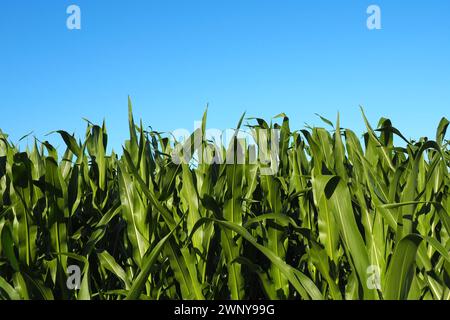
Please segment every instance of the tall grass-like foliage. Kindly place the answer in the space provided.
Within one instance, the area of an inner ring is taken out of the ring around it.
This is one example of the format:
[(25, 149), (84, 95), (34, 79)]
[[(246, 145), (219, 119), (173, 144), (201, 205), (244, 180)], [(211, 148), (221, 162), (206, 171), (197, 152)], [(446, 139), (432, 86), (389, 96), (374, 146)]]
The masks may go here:
[[(445, 135), (449, 122), (442, 118), (434, 140), (407, 141), (388, 119), (381, 119), (375, 131), (362, 115), (368, 129), (361, 139), (353, 132), (325, 119), (326, 127), (291, 131), (288, 118), (281, 113), (278, 125), (257, 118), (251, 130), (280, 129), (278, 169), (274, 175), (261, 175), (262, 164), (250, 162), (248, 157), (244, 163), (174, 163), (171, 156), (178, 143), (173, 144), (167, 135), (148, 131), (134, 123), (130, 103), (129, 120), (130, 137), (120, 154), (107, 153), (107, 127), (88, 124), (85, 139), (79, 142), (65, 131), (58, 131), (67, 148), (63, 154), (47, 142), (35, 142), (30, 150), (22, 152), (0, 130), (0, 299), (336, 299), (450, 299), (450, 187), (449, 172), (450, 154)], [(205, 137), (201, 135), (201, 144), (188, 145), (210, 158), (218, 152)], [(80, 287), (75, 290), (68, 289), (67, 282), (73, 264), (81, 269)], [(224, 154), (243, 142), (234, 137)], [(394, 146), (394, 137), (403, 141), (401, 146)], [(206, 129), (206, 112), (201, 126)]]

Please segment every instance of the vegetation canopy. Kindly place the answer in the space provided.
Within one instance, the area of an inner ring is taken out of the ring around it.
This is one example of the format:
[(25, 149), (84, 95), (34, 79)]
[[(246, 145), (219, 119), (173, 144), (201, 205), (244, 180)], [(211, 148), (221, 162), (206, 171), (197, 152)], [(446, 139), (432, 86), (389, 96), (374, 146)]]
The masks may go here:
[[(23, 153), (0, 132), (0, 299), (236, 299), (450, 299), (450, 216), (449, 145), (445, 137), (449, 121), (442, 119), (438, 126), (435, 140), (424, 138), (410, 142), (385, 118), (380, 119), (377, 129), (373, 129), (362, 112), (367, 131), (361, 139), (352, 131), (324, 118), (325, 128), (315, 127), (291, 132), (288, 116), (281, 114), (274, 123), (252, 118), (248, 125), (258, 138), (258, 130), (279, 130), (277, 152), (269, 162), (262, 163), (245, 158), (239, 163), (195, 162), (195, 152), (188, 162), (173, 162), (171, 155), (179, 145), (213, 159), (218, 149), (202, 134), (199, 143), (173, 142), (164, 134), (147, 130), (135, 124), (129, 102), (129, 139), (124, 144), (121, 156), (107, 152), (108, 137), (105, 125), (88, 124), (84, 141), (78, 141), (66, 131), (57, 131), (67, 148), (62, 155), (49, 143), (35, 140), (33, 147)], [(248, 147), (234, 135), (229, 146), (220, 150), (225, 154)], [(74, 265), (80, 267), (80, 281), (74, 288), (69, 286)], [(262, 170), (276, 161), (278, 169), (271, 175), (260, 174)], [(263, 140), (255, 139), (258, 145), (272, 146), (269, 133)], [(403, 141), (401, 146), (394, 146), (394, 137)], [(206, 128), (206, 111), (201, 126)], [(244, 126), (242, 117), (236, 130)]]

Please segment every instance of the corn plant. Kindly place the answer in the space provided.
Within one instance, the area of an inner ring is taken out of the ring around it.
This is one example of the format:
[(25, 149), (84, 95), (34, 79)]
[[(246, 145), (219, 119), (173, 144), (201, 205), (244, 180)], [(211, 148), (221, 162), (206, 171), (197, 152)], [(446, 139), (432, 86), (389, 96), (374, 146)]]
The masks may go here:
[[(276, 129), (279, 133), (278, 153), (277, 168), (273, 175), (262, 174), (264, 163), (250, 161), (247, 152), (243, 162), (195, 161), (199, 153), (206, 159), (232, 155), (249, 147), (234, 134), (229, 146), (218, 148), (205, 135), (207, 113), (203, 117), (200, 140), (175, 141), (167, 134), (146, 130), (142, 123), (135, 124), (129, 101), (129, 137), (119, 154), (107, 152), (108, 137), (105, 124), (99, 126), (88, 122), (84, 141), (64, 131), (55, 131), (65, 143), (65, 151), (57, 150), (48, 142), (36, 141), (23, 152), (0, 131), (0, 299), (86, 299), (109, 300), (132, 299), (231, 299), (235, 300), (248, 299), (415, 299), (450, 299), (450, 183), (449, 178), (450, 152), (445, 135), (449, 123), (444, 117), (439, 124), (435, 139), (408, 140), (386, 119), (382, 118), (374, 130), (362, 112), (367, 131), (361, 138), (352, 131), (324, 118), (325, 126), (291, 131), (288, 116), (281, 114), (269, 123), (262, 119), (249, 119), (247, 125), (261, 149), (275, 138), (270, 135), (258, 135), (258, 131)], [(67, 285), (72, 265), (81, 269), (79, 286), (71, 288)], [(174, 150), (190, 150), (192, 155), (184, 162), (173, 162)], [(244, 115), (236, 126), (236, 133), (244, 127)], [(394, 139), (402, 142), (394, 146)]]

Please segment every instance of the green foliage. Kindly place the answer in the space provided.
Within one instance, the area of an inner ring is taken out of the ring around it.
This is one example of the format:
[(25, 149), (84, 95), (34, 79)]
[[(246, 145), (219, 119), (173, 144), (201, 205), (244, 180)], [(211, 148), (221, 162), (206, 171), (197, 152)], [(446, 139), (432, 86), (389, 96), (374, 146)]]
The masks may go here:
[[(196, 162), (195, 156), (187, 163), (176, 164), (170, 156), (174, 150), (195, 150), (206, 159), (213, 159), (221, 150), (227, 156), (247, 146), (235, 135), (227, 149), (219, 150), (205, 137), (206, 111), (203, 119), (201, 140), (173, 143), (161, 133), (146, 130), (134, 122), (129, 102), (130, 139), (125, 142), (121, 158), (115, 152), (107, 153), (108, 138), (105, 125), (88, 124), (84, 141), (77, 142), (75, 137), (64, 131), (57, 131), (67, 147), (62, 155), (47, 142), (35, 142), (32, 149), (22, 153), (0, 130), (0, 299), (336, 299), (450, 299), (450, 154), (445, 135), (449, 122), (444, 118), (438, 126), (435, 140), (407, 141), (388, 119), (381, 119), (375, 131), (362, 114), (368, 130), (361, 140), (351, 131), (320, 117), (328, 127), (291, 131), (286, 114), (278, 115), (283, 124), (268, 123), (261, 119), (249, 127), (257, 138), (259, 129), (280, 129), (279, 168), (272, 176), (260, 173), (274, 163), (251, 162), (247, 154), (244, 163)], [(69, 290), (67, 284), (69, 265), (78, 265), (82, 271), (79, 290)], [(394, 146), (394, 137), (403, 141), (400, 147)], [(264, 136), (267, 146), (274, 136)], [(243, 125), (243, 116), (238, 123), (237, 130)], [(370, 285), (374, 278), (378, 285)], [(260, 147), (263, 141), (255, 139)]]

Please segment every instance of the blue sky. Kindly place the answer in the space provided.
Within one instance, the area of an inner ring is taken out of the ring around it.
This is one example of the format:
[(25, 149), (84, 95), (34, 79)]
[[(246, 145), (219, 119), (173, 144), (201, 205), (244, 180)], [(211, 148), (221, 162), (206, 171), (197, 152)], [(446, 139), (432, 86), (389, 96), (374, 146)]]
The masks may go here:
[[(86, 132), (83, 117), (97, 123), (106, 120), (112, 145), (117, 150), (127, 136), (127, 95), (133, 98), (135, 116), (158, 131), (170, 131), (179, 128), (193, 129), (194, 121), (200, 119), (207, 103), (210, 107), (208, 127), (222, 129), (234, 127), (242, 112), (267, 119), (281, 112), (289, 114), (292, 128), (302, 128), (304, 124), (323, 125), (314, 112), (334, 120), (340, 111), (342, 124), (362, 135), (364, 128), (358, 106), (363, 105), (374, 127), (381, 116), (388, 117), (407, 137), (416, 138), (422, 135), (433, 137), (440, 117), (450, 117), (450, 3), (446, 0), (383, 1), (345, 0), (277, 0), (190, 0), (152, 0), (108, 1), (102, 0), (42, 1), (3, 0), (0, 5), (0, 128), (15, 141), (32, 130), (39, 139), (52, 130), (63, 129), (81, 136)], [(368, 30), (366, 26), (366, 8), (373, 3), (379, 5), (382, 13), (382, 30)], [(68, 30), (66, 26), (66, 7), (76, 3), (81, 9), (81, 30)], [(63, 145), (62, 141), (55, 137), (49, 139)]]

